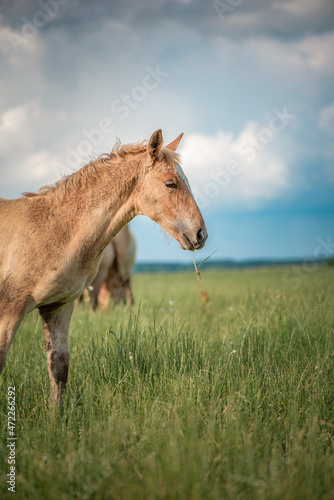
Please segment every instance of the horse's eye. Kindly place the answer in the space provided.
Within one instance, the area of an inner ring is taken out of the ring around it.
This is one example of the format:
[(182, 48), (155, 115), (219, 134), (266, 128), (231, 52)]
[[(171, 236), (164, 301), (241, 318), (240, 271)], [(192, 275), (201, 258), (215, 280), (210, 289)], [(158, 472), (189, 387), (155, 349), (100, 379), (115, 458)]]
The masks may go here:
[(173, 189), (177, 188), (177, 184), (172, 180), (168, 180), (165, 182), (165, 186), (168, 188)]

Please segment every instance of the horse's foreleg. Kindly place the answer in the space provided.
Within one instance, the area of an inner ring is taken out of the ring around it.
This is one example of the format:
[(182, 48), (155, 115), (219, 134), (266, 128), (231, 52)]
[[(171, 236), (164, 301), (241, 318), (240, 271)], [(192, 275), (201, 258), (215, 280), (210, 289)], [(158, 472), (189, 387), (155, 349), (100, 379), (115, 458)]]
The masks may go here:
[(43, 328), (48, 370), (51, 386), (53, 403), (54, 409), (58, 401), (62, 405), (62, 396), (66, 388), (68, 373), (69, 362), (68, 341), (68, 332), (70, 320), (74, 305), (74, 301), (56, 308), (46, 306), (39, 309), (43, 322)]

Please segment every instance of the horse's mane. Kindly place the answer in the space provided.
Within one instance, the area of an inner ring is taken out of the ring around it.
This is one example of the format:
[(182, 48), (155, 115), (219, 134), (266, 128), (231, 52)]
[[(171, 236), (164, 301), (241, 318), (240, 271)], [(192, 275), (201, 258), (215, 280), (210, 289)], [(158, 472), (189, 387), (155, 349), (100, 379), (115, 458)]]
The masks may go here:
[[(113, 148), (111, 153), (107, 157), (107, 159), (119, 158), (123, 158), (127, 154), (136, 154), (145, 152), (147, 149), (148, 141), (144, 141), (140, 143), (135, 143), (124, 145), (123, 146), (119, 140), (117, 140)], [(178, 153), (171, 149), (164, 147), (162, 147), (160, 151), (160, 155), (158, 159), (161, 161), (164, 160), (171, 165), (179, 163), (180, 159)], [(102, 155), (98, 158), (105, 157), (106, 155)]]
[[(102, 169), (121, 162), (126, 155), (135, 155), (143, 153), (147, 150), (148, 141), (144, 141), (140, 143), (135, 143), (122, 145), (118, 138), (111, 152), (99, 155), (96, 159), (92, 160), (84, 166), (81, 169), (63, 177), (58, 181), (51, 185), (42, 186), (37, 192), (24, 192), (22, 196), (29, 197), (44, 195), (62, 188), (68, 190), (68, 188), (77, 188), (93, 181)], [(159, 161), (165, 160), (168, 164), (173, 165), (179, 163), (179, 155), (173, 150), (163, 147), (160, 149)]]

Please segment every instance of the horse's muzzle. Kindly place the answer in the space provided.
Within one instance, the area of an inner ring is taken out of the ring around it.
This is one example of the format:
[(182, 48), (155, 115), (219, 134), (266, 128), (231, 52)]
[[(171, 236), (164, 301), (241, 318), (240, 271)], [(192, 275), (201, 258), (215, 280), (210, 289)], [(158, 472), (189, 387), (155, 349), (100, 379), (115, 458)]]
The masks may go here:
[(184, 232), (183, 234), (184, 240), (186, 243), (185, 247), (182, 245), (183, 248), (189, 250), (202, 249), (208, 236), (207, 231), (205, 227), (202, 228), (200, 228), (196, 234), (196, 239), (194, 240), (190, 239)]

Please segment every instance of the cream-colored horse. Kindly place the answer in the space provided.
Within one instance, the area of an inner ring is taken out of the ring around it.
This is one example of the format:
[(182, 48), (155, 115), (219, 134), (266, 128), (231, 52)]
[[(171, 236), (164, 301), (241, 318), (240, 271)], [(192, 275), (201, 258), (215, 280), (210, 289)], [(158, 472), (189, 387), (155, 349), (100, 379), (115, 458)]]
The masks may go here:
[(98, 305), (107, 311), (111, 299), (116, 303), (123, 301), (129, 305), (133, 305), (134, 301), (131, 286), (131, 269), (135, 261), (136, 245), (134, 237), (130, 230), (128, 225), (125, 225), (105, 249), (100, 264), (98, 272), (96, 276), (89, 287), (90, 304), (94, 310)]
[(162, 146), (162, 133), (160, 129), (151, 135), (148, 143), (124, 146), (117, 144), (111, 154), (101, 157), (52, 186), (41, 188), (36, 194), (28, 193), (22, 198), (12, 200), (0, 199), (0, 369), (4, 369), (6, 356), (15, 334), (25, 315), (37, 307), (42, 318), (48, 369), (54, 402), (60, 400), (67, 384), (69, 362), (68, 341), (68, 330), (75, 300), (96, 275), (104, 249), (125, 224), (139, 214), (143, 214), (154, 220), (179, 241), (183, 249), (191, 250), (202, 248), (207, 238), (207, 233), (201, 213), (192, 195), (186, 178), (182, 171), (176, 150), (182, 135), (166, 147)]

